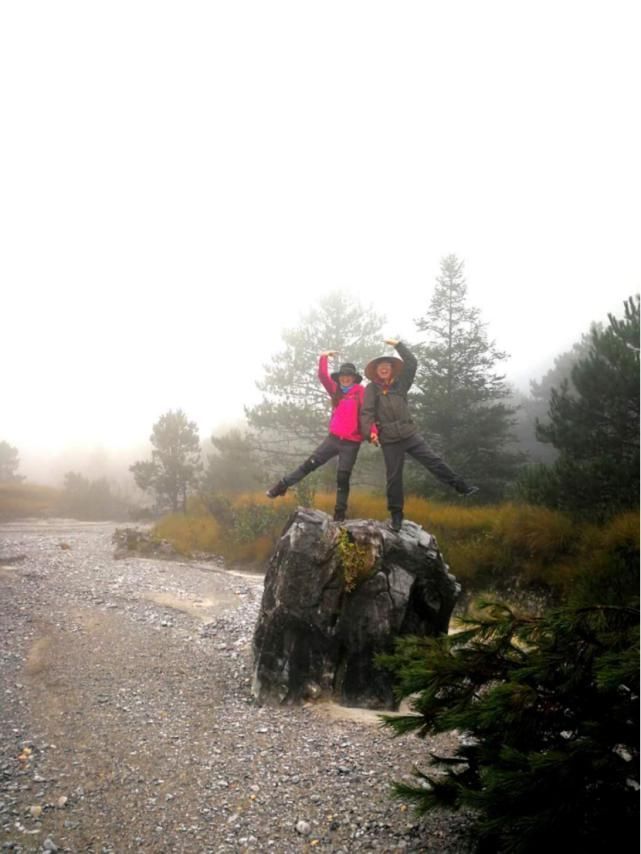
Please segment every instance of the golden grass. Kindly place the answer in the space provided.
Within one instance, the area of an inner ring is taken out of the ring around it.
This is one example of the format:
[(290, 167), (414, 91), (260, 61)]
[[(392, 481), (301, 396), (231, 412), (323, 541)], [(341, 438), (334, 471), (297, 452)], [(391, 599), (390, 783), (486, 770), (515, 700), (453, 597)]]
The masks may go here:
[[(639, 549), (639, 514), (635, 513), (622, 514), (601, 527), (576, 523), (566, 514), (535, 506), (508, 503), (494, 506), (467, 506), (455, 504), (440, 504), (410, 495), (406, 500), (405, 515), (436, 537), (440, 548), (453, 573), (468, 591), (490, 590), (501, 591), (520, 589), (549, 590), (562, 597), (590, 564), (590, 555), (622, 547)], [(287, 515), (298, 506), (296, 494), (291, 490), (285, 497), (273, 500), (258, 492), (225, 497), (240, 528), (215, 523), (203, 504), (193, 501), (189, 516), (166, 517), (155, 528), (156, 535), (169, 539), (181, 552), (210, 551), (238, 563), (264, 564), (272, 553)], [(354, 490), (350, 497), (350, 518), (388, 519), (385, 497)], [(312, 506), (332, 514), (335, 500), (334, 492), (317, 492)]]
[(215, 519), (209, 515), (194, 515), (170, 514), (163, 517), (153, 528), (153, 534), (160, 539), (167, 539), (180, 554), (189, 555), (195, 552), (219, 553), (220, 528)]
[(29, 517), (55, 516), (61, 497), (61, 492), (51, 487), (34, 484), (10, 481), (0, 483), (0, 519), (15, 519)]

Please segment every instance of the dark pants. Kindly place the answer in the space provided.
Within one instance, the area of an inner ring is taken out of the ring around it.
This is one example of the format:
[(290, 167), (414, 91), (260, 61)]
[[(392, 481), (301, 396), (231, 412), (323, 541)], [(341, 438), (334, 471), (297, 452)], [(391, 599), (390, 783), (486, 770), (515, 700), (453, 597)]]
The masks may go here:
[(323, 465), (333, 457), (338, 456), (336, 507), (336, 511), (346, 511), (350, 485), (350, 476), (360, 448), (360, 442), (340, 439), (331, 433), (316, 449), (309, 458), (302, 463), (296, 470), (285, 476), (282, 480), (288, 487), (293, 486), (314, 470)]
[(403, 484), (403, 473), (405, 454), (409, 454), (436, 477), (441, 482), (450, 486), (459, 492), (464, 492), (467, 486), (463, 478), (458, 475), (431, 449), (420, 435), (416, 434), (408, 438), (397, 442), (382, 444), (382, 449), (385, 461), (387, 482), (387, 499), (389, 512), (402, 511), (404, 503)]

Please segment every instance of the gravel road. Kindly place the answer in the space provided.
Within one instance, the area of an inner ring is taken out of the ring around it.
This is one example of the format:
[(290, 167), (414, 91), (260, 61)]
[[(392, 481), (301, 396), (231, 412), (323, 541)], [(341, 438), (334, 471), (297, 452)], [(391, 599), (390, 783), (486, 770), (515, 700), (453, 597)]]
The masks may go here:
[(50, 520), (0, 524), (0, 623), (2, 647), (0, 662), (0, 841), (2, 850), (94, 852), (283, 852), (304, 851), (465, 852), (463, 818), (436, 814), (420, 821), (405, 805), (390, 797), (390, 780), (407, 778), (414, 765), (425, 766), (428, 749), (451, 750), (451, 737), (429, 745), (412, 736), (397, 740), (380, 728), (375, 714), (322, 703), (295, 707), (259, 707), (250, 695), (251, 639), (262, 592), (262, 577), (229, 573), (217, 563), (178, 562), (139, 558), (113, 559), (113, 524)]

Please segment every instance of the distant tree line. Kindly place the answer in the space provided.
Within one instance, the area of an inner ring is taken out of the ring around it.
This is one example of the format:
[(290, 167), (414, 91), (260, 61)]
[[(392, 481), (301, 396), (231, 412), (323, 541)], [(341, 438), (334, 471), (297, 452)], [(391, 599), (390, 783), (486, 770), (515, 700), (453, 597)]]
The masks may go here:
[(64, 516), (88, 521), (101, 520), (125, 520), (129, 518), (131, 511), (131, 505), (127, 500), (118, 494), (106, 478), (102, 478), (91, 480), (79, 473), (71, 471), (64, 474), (64, 483), (57, 512)]

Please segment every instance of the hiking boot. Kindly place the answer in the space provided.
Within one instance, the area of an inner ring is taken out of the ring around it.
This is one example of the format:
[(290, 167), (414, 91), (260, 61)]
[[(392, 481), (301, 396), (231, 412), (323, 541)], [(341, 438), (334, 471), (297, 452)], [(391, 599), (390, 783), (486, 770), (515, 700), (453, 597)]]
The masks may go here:
[(403, 521), (403, 513), (400, 511), (395, 511), (391, 513), (390, 526), (392, 530), (397, 532), (401, 530), (402, 525)]
[(266, 496), (272, 499), (283, 495), (287, 492), (288, 486), (283, 480), (280, 480), (265, 492)]
[(342, 509), (337, 509), (334, 511), (333, 520), (335, 522), (344, 522), (346, 518), (346, 511)]
[(462, 490), (460, 494), (466, 497), (470, 497), (474, 495), (479, 492), (479, 487), (475, 486), (469, 486)]

